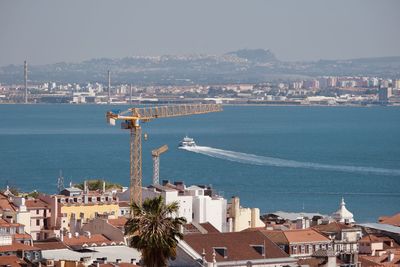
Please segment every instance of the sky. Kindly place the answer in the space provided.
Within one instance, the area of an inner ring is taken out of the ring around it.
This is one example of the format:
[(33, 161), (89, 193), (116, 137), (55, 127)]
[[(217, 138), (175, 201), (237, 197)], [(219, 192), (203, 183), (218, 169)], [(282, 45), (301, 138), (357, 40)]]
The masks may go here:
[(78, 62), (93, 58), (120, 58), (130, 56), (177, 54), (221, 54), (243, 48), (257, 48), (270, 49), (282, 61), (332, 59), (344, 59), (365, 57), (400, 56), (400, 1), (396, 0), (228, 0), (147, 0), (143, 1), (129, 0), (59, 0), (0, 0), (0, 66), (11, 64), (22, 64), (25, 59), (32, 65), (62, 62)]

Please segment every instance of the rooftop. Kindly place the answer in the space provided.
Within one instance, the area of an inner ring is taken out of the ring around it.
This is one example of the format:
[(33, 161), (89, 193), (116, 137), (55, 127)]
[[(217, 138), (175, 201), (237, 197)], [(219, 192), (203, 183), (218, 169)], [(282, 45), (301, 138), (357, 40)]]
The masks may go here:
[[(195, 234), (185, 235), (184, 241), (195, 250), (198, 254), (202, 255), (204, 248), (206, 260), (211, 263), (213, 259), (213, 252), (215, 248), (220, 248), (226, 251), (225, 258), (221, 253), (216, 253), (216, 261), (234, 261), (273, 258), (285, 258), (289, 256), (275, 244), (259, 231), (252, 232), (239, 232), (221, 233)], [(258, 247), (265, 246), (265, 256), (262, 255), (261, 251), (256, 250), (255, 246)]]

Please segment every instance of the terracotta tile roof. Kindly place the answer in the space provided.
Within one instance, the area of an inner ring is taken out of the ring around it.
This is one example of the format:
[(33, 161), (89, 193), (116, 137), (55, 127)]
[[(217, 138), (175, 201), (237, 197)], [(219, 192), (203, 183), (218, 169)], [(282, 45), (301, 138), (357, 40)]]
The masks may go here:
[(340, 232), (344, 229), (350, 229), (354, 228), (352, 226), (336, 222), (332, 222), (328, 224), (322, 224), (314, 226), (312, 228), (321, 232), (339, 233)]
[(130, 207), (130, 204), (128, 202), (122, 201), (118, 203), (119, 207)]
[(34, 242), (34, 246), (35, 246), (41, 249), (42, 250), (48, 250), (63, 249), (68, 248), (62, 241), (55, 239), (54, 240), (44, 241)]
[(129, 263), (119, 263), (118, 266), (121, 267), (139, 267), (139, 265), (137, 265)]
[(103, 243), (107, 244), (107, 245), (112, 243), (112, 241), (106, 238), (104, 235), (100, 234), (92, 234), (90, 238), (81, 234), (79, 237), (71, 236), (73, 237), (69, 238), (66, 236), (64, 236), (64, 243), (69, 246), (82, 246), (86, 244), (86, 245), (90, 246), (93, 244), (95, 244), (99, 246), (103, 244)]
[(291, 230), (283, 231), (289, 243), (301, 243), (320, 242), (330, 242), (330, 239), (326, 237), (314, 230), (310, 229), (303, 229), (301, 230)]
[(0, 256), (0, 266), (4, 266), (19, 267), (23, 264), (27, 264), (26, 263), (25, 261), (20, 259), (16, 256)]
[(0, 252), (5, 252), (22, 251), (32, 251), (41, 250), (37, 247), (31, 246), (20, 243), (13, 243), (12, 245), (8, 245), (0, 246)]
[[(387, 267), (396, 266), (398, 267), (400, 263), (400, 250), (398, 249), (391, 249), (393, 250), (388, 250), (387, 253), (381, 256), (374, 256), (360, 255), (359, 258), (360, 261), (365, 263), (365, 266), (383, 266)], [(393, 260), (389, 262), (388, 259), (388, 253), (391, 252), (394, 254)]]
[(189, 224), (187, 224), (183, 225), (183, 230), (184, 234), (201, 234), (200, 230), (191, 223)]
[(368, 235), (364, 235), (359, 241), (359, 242), (368, 243), (372, 243), (383, 242), (384, 240), (377, 236), (372, 234), (366, 234)]
[(14, 239), (32, 239), (31, 235), (27, 234), (28, 233), (21, 234), (15, 233), (17, 234), (13, 234)]
[(17, 209), (17, 208), (14, 204), (10, 202), (7, 196), (6, 196), (2, 193), (0, 193), (0, 210), (7, 210), (16, 211)]
[(321, 265), (324, 261), (324, 259), (318, 258), (309, 258), (305, 259), (300, 259), (299, 258), (298, 263), (301, 267), (303, 265), (307, 265), (311, 267), (317, 267), (321, 266)]
[(201, 223), (200, 225), (209, 233), (219, 233), (220, 231), (214, 227), (211, 223), (207, 222), (208, 223)]
[(284, 231), (277, 230), (279, 231), (273, 230), (261, 230), (261, 232), (265, 235), (272, 241), (277, 244), (289, 244), (289, 242), (284, 233), (282, 232)]
[[(216, 253), (216, 261), (232, 261), (271, 258), (284, 258), (289, 256), (262, 233), (258, 231), (254, 231), (252, 232), (238, 232), (220, 233), (198, 234), (184, 235), (184, 241), (190, 245), (195, 251), (201, 255), (204, 248), (206, 255), (206, 260), (210, 262), (212, 261), (213, 248), (226, 248), (227, 256), (225, 257), (218, 253)], [(259, 245), (257, 246), (265, 245), (265, 257), (250, 245)]]
[(399, 213), (392, 216), (383, 216), (378, 219), (379, 223), (385, 224), (389, 224), (391, 225), (400, 227), (400, 213)]
[(49, 208), (49, 204), (44, 201), (40, 199), (29, 199), (31, 200), (26, 200), (25, 205), (26, 205), (28, 210), (33, 209), (43, 208), (47, 209)]
[(374, 267), (383, 266), (381, 265), (380, 264), (373, 261), (369, 259), (365, 258), (365, 256), (361, 255), (360, 255), (358, 259), (360, 262), (362, 267)]
[(0, 226), (7, 227), (16, 227), (23, 226), (22, 224), (18, 223), (12, 223), (7, 221), (7, 220), (0, 218)]
[(119, 217), (116, 219), (108, 219), (108, 223), (118, 228), (124, 227), (126, 222), (129, 220), (125, 217)]

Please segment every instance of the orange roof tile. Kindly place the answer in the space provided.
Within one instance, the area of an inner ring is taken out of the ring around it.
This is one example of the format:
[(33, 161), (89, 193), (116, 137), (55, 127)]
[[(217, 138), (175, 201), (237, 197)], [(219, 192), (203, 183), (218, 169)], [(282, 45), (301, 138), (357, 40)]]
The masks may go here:
[(12, 255), (14, 256), (0, 256), (0, 266), (4, 266), (19, 267), (23, 264), (27, 264), (26, 263), (25, 261), (20, 259), (16, 256)]
[(6, 196), (2, 193), (0, 193), (0, 210), (7, 210), (16, 211), (17, 209), (17, 208), (14, 204), (10, 202), (7, 196)]
[(81, 235), (78, 237), (74, 237), (73, 235), (70, 239), (66, 236), (64, 236), (64, 243), (69, 246), (81, 246), (85, 244), (88, 244), (86, 245), (90, 246), (93, 244), (100, 245), (104, 243), (109, 244), (111, 243), (111, 241), (101, 234), (92, 234), (90, 238), (87, 236)]
[(385, 224), (389, 224), (391, 225), (400, 227), (400, 213), (399, 213), (392, 216), (383, 216), (379, 218), (379, 223)]
[(8, 245), (0, 246), (0, 252), (8, 252), (21, 251), (25, 251), (40, 250), (39, 248), (27, 245), (20, 243), (13, 243), (12, 245)]
[[(227, 256), (225, 257), (216, 252), (216, 258), (217, 262), (222, 261), (230, 261), (245, 260), (269, 258), (284, 258), (289, 256), (262, 233), (258, 231), (254, 231), (252, 232), (238, 232), (220, 233), (198, 234), (190, 234), (184, 236), (184, 241), (190, 245), (197, 253), (201, 255), (204, 248), (206, 255), (206, 260), (210, 262), (212, 260), (213, 248), (227, 248)], [(261, 255), (252, 245), (265, 245), (265, 256)]]
[(208, 223), (201, 223), (200, 225), (209, 233), (219, 233), (220, 231), (214, 227), (211, 223), (207, 222)]
[(311, 227), (314, 229), (323, 232), (329, 232), (338, 233), (342, 231), (344, 229), (350, 229), (354, 228), (352, 226), (341, 223), (336, 222), (332, 222), (328, 224), (322, 224)]
[(63, 242), (57, 239), (53, 239), (46, 241), (42, 241), (34, 242), (34, 246), (35, 246), (41, 249), (42, 250), (47, 250), (62, 249), (69, 248)]
[(330, 239), (326, 237), (314, 230), (310, 229), (303, 229), (301, 230), (289, 230), (283, 231), (289, 243), (301, 243), (320, 242), (330, 242)]
[(384, 242), (382, 241), (384, 240), (379, 237), (372, 234), (366, 234), (368, 235), (364, 235), (359, 241), (360, 242), (369, 243), (373, 243)]
[(119, 217), (116, 219), (108, 219), (108, 223), (116, 227), (124, 227), (126, 222), (127, 222), (128, 219), (125, 217)]
[(40, 199), (29, 199), (31, 200), (26, 200), (25, 205), (26, 205), (28, 210), (32, 209), (36, 209), (41, 208), (47, 209), (49, 208), (49, 204), (44, 201)]

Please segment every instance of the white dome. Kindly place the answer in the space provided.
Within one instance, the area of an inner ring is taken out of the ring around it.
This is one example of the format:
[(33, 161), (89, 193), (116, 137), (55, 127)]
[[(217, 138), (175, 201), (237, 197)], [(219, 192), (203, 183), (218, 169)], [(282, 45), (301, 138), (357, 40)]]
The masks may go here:
[(349, 212), (345, 206), (344, 198), (342, 198), (339, 209), (334, 213), (332, 214), (332, 218), (341, 223), (353, 223), (355, 222), (353, 217), (354, 217), (352, 213), (350, 211)]

